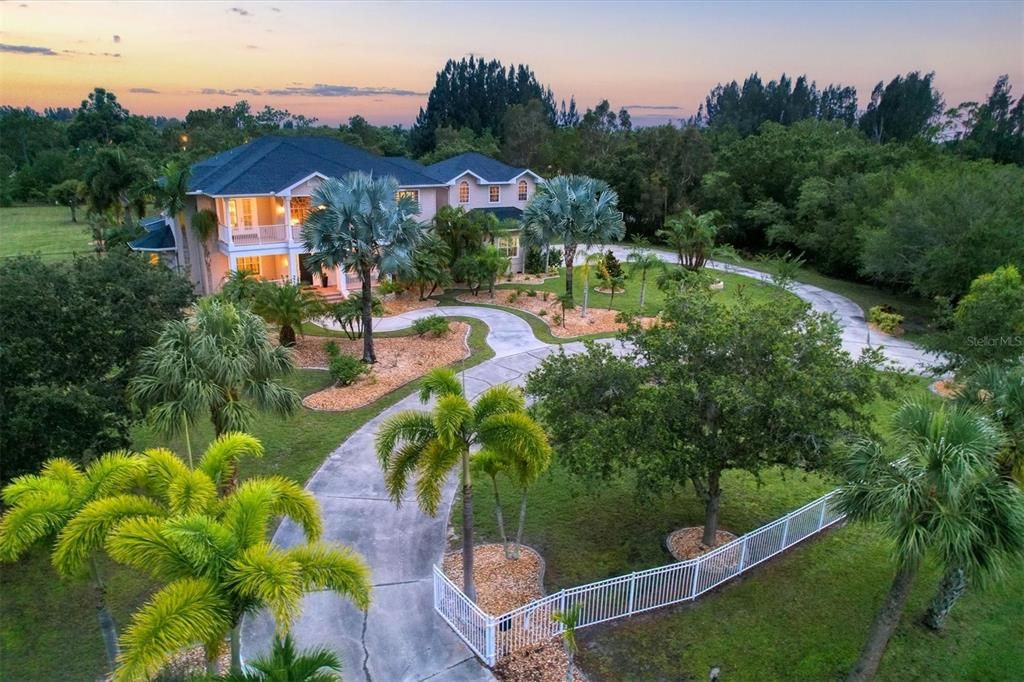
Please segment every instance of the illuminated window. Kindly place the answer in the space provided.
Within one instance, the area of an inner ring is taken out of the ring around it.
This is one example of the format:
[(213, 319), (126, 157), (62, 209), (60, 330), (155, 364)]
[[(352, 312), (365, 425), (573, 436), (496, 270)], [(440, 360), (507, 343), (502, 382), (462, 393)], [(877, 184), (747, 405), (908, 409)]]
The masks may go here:
[(500, 201), (500, 187), (496, 185), (489, 186), (489, 202), (496, 203)]
[(254, 275), (260, 275), (260, 257), (256, 256), (252, 256), (248, 257), (237, 257), (236, 266), (237, 271), (247, 271)]
[(306, 196), (295, 196), (290, 199), (290, 224), (297, 225), (304, 223), (311, 209), (310, 197)]
[(469, 183), (465, 180), (459, 183), (458, 196), (459, 203), (468, 203), (470, 199), (470, 190)]
[(511, 258), (518, 257), (519, 253), (519, 236), (513, 236), (511, 237), (506, 237), (498, 238), (496, 246), (498, 250), (503, 256)]
[(524, 180), (520, 180), (518, 184), (518, 200), (523, 201), (527, 200), (528, 196), (528, 183)]

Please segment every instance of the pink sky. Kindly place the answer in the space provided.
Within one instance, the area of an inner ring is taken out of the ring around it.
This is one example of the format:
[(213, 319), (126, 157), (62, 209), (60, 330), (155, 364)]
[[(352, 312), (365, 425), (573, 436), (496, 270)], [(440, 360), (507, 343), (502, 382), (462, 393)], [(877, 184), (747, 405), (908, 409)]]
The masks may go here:
[(1008, 73), (1018, 92), (1024, 91), (1024, 3), (940, 2), (892, 3), (640, 3), (440, 2), (436, 3), (244, 2), (7, 2), (0, 3), (0, 103), (19, 106), (75, 106), (95, 85), (112, 89), (133, 113), (183, 116), (189, 109), (217, 106), (245, 98), (258, 108), (268, 104), (336, 124), (357, 113), (376, 123), (411, 123), (446, 59), (472, 53), (506, 63), (528, 63), (560, 100), (574, 94), (582, 110), (605, 97), (616, 107), (629, 106), (635, 118), (648, 122), (691, 115), (711, 86), (758, 71), (766, 81), (781, 73), (806, 74), (821, 85), (831, 82), (856, 85), (862, 107), (876, 82), (910, 70), (934, 71), (948, 105), (984, 97), (999, 74)]

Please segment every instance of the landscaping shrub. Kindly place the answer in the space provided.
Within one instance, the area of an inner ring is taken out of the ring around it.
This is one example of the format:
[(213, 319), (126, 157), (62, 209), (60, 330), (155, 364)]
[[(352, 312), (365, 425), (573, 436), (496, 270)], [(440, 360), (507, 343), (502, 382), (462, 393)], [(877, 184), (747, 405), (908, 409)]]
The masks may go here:
[(529, 297), (536, 297), (537, 295), (537, 291), (533, 289), (531, 289), (526, 291), (526, 295)]
[(905, 317), (896, 312), (892, 307), (885, 305), (878, 305), (871, 308), (869, 312), (869, 321), (877, 326), (879, 330), (886, 334), (895, 335), (901, 334), (903, 330), (901, 325)]
[(611, 250), (608, 250), (604, 256), (604, 269), (612, 279), (618, 279), (624, 276), (622, 265)]
[(542, 299), (543, 301), (547, 301), (549, 300), (550, 292), (545, 291), (543, 292), (542, 293)]
[(414, 332), (419, 336), (423, 336), (429, 333), (436, 337), (444, 336), (450, 329), (448, 320), (439, 315), (429, 315), (429, 316), (416, 320), (413, 325)]
[(537, 314), (542, 317), (546, 316), (549, 312), (547, 310), (542, 308), (543, 309), (539, 310)]
[(332, 358), (338, 355), (340, 351), (336, 341), (330, 340), (325, 342), (323, 346), (325, 352), (328, 356)]
[(328, 371), (331, 377), (341, 386), (351, 385), (361, 376), (370, 371), (370, 366), (364, 363), (357, 357), (341, 353), (337, 344), (333, 341), (329, 341), (324, 344), (324, 349), (330, 358)]

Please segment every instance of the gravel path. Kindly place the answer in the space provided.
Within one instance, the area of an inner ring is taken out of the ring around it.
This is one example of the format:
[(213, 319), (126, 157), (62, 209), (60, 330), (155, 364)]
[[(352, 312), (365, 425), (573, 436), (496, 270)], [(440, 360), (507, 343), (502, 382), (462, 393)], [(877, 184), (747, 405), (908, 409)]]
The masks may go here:
[[(416, 395), (406, 397), (359, 428), (327, 458), (306, 485), (322, 506), (325, 539), (346, 544), (363, 555), (372, 569), (373, 602), (366, 615), (329, 591), (306, 595), (301, 613), (292, 631), (301, 647), (325, 645), (341, 653), (346, 679), (391, 682), (409, 680), (462, 681), (494, 679), (432, 608), (432, 566), (440, 562), (446, 543), (447, 513), (456, 493), (456, 479), (452, 477), (445, 489), (446, 510), (433, 519), (420, 512), (411, 496), (398, 508), (387, 496), (374, 451), (374, 437), (379, 424), (399, 410), (421, 408)], [(502, 310), (475, 306), (446, 306), (411, 311), (395, 317), (374, 321), (377, 331), (396, 331), (410, 326), (415, 319), (432, 314), (475, 317), (489, 326), (488, 343), (495, 351), (495, 357), (464, 372), (466, 391), (471, 398), (497, 383), (524, 384), (525, 376), (553, 351), (579, 352), (583, 344), (548, 345), (537, 340), (525, 320)], [(844, 346), (853, 352), (871, 342), (861, 309), (846, 298), (815, 287), (799, 284), (794, 291), (818, 310), (835, 313), (844, 328)], [(274, 624), (266, 613), (247, 618), (243, 627), (244, 656), (251, 659), (269, 650)], [(885, 339), (885, 354), (905, 367), (916, 367), (927, 356), (910, 343)], [(287, 547), (302, 540), (300, 530), (287, 521), (275, 532), (274, 543)], [(764, 279), (763, 273), (736, 266), (713, 263), (712, 267)], [(613, 247), (622, 258), (626, 249)], [(613, 346), (618, 350), (618, 341), (604, 340)]]

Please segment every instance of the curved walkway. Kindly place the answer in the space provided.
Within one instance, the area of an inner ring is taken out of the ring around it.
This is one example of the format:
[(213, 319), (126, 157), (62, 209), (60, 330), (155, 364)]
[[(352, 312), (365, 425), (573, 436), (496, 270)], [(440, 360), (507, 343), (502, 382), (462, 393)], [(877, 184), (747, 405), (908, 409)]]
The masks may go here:
[[(434, 519), (420, 512), (411, 494), (397, 507), (386, 494), (374, 449), (374, 437), (379, 423), (400, 410), (422, 408), (415, 394), (401, 400), (361, 426), (325, 460), (306, 485), (321, 505), (325, 540), (349, 545), (366, 559), (372, 569), (373, 603), (365, 614), (330, 591), (308, 594), (292, 630), (301, 647), (327, 646), (341, 654), (347, 680), (394, 682), (409, 680), (469, 681), (494, 679), (432, 608), (432, 566), (440, 560), (446, 541), (449, 511), (457, 490), (455, 476), (450, 479), (443, 493), (447, 508)], [(538, 341), (523, 318), (501, 310), (478, 306), (445, 306), (418, 310), (374, 321), (377, 331), (395, 331), (409, 327), (415, 319), (433, 314), (475, 317), (489, 326), (487, 342), (495, 350), (495, 357), (465, 371), (466, 395), (473, 397), (495, 383), (524, 384), (526, 375), (548, 355), (563, 347), (568, 353), (582, 350), (582, 343), (551, 345)], [(844, 329), (844, 347), (856, 351), (869, 341), (861, 309), (846, 298), (808, 285), (798, 285), (794, 291), (819, 311), (836, 313)], [(246, 659), (268, 651), (275, 624), (266, 612), (246, 619), (242, 632)], [(891, 345), (886, 342), (886, 355), (903, 366), (921, 361), (923, 353), (906, 342)], [(301, 531), (286, 520), (272, 538), (276, 544), (286, 547), (301, 541)], [(712, 267), (764, 279), (768, 276), (746, 268), (715, 263)], [(659, 253), (667, 260), (676, 260), (669, 254)], [(615, 340), (603, 341), (617, 347)]]

